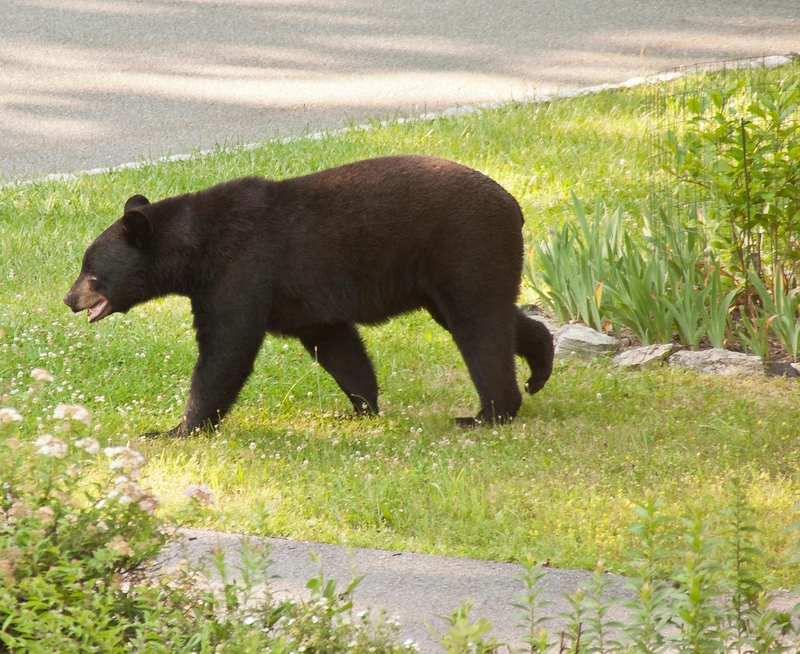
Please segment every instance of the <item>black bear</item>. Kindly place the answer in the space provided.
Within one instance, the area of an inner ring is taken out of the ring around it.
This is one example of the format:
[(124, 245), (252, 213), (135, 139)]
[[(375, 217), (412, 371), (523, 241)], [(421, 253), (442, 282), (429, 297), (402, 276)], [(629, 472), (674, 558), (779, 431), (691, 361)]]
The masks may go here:
[(532, 372), (525, 389), (532, 394), (543, 388), (552, 371), (554, 341), (544, 325), (524, 315), (516, 306), (523, 257), (522, 214), (517, 201), (491, 178), (459, 164), (428, 156), (391, 156), (353, 163), (280, 182), (252, 177), (234, 180), (198, 192), (151, 202), (139, 194), (126, 201), (123, 216), (97, 237), (84, 254), (81, 272), (63, 301), (75, 312), (87, 310), (90, 323), (162, 295), (179, 294), (190, 298), (199, 353), (182, 422), (169, 433), (183, 436), (198, 428), (216, 425), (230, 408), (247, 379), (266, 333), (296, 337), (330, 374), (351, 401), (358, 415), (378, 412), (376, 375), (355, 324), (376, 324), (401, 313), (423, 308), (450, 333), (462, 354), (482, 403), (477, 418), (458, 418), (461, 425), (513, 419), (522, 403), (515, 375), (514, 353), (526, 358)]

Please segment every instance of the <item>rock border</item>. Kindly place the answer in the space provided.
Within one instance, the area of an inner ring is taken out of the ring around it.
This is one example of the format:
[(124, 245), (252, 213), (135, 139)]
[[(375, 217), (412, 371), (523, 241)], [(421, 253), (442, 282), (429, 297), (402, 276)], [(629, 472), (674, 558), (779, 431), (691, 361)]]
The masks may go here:
[(672, 343), (623, 348), (620, 340), (580, 323), (557, 325), (535, 306), (528, 305), (521, 307), (526, 315), (543, 323), (553, 335), (556, 360), (572, 359), (587, 362), (599, 357), (610, 356), (617, 366), (634, 370), (654, 368), (666, 365), (678, 369), (691, 369), (702, 375), (753, 377), (780, 376), (791, 378), (800, 377), (800, 363), (785, 362), (773, 365), (767, 369), (760, 357), (719, 348), (692, 350), (678, 346)]

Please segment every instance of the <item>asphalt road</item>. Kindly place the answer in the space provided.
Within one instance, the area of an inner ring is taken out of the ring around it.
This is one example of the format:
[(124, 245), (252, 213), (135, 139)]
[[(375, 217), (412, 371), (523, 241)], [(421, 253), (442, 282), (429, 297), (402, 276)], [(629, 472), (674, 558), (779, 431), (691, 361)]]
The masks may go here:
[[(400, 2), (349, 0), (3, 0), (0, 9), (0, 178), (18, 179), (73, 172), (208, 148), (218, 143), (243, 142), (343, 126), (370, 116), (409, 115), (461, 105), (520, 99), (529, 95), (622, 81), (680, 65), (800, 51), (800, 8), (797, 0), (591, 0), (404, 0)], [(438, 650), (423, 621), (442, 627), (435, 615), (447, 615), (469, 596), (477, 602), (476, 617), (490, 617), (501, 640), (512, 641), (517, 637), (508, 608), (523, 584), (514, 577), (522, 569), (510, 564), (358, 549), (351, 556), (344, 548), (274, 540), (275, 588), (298, 594), (318, 569), (308, 556), (311, 549), (319, 553), (326, 573), (346, 584), (352, 563), (367, 576), (355, 593), (358, 606), (384, 607), (403, 622), (402, 638), (414, 638), (425, 652)], [(589, 582), (589, 573), (549, 569), (544, 591), (553, 616), (567, 607), (561, 595)], [(219, 541), (235, 556), (235, 536), (194, 531), (184, 552), (196, 557)]]
[(401, 0), (7, 0), (3, 0), (0, 12), (0, 177), (15, 178), (72, 172), (207, 148), (217, 143), (248, 142), (362, 121), (367, 115), (415, 114), (464, 104), (500, 101), (567, 88), (621, 81), (679, 65), (737, 57), (800, 51), (800, 9), (796, 0), (673, 0), (646, 2), (639, 0)]

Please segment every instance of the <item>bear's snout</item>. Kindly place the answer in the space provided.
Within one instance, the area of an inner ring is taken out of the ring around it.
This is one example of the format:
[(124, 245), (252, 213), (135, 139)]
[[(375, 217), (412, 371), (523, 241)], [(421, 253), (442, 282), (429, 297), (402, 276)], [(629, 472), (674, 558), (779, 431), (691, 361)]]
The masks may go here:
[(71, 289), (63, 298), (63, 302), (74, 312), (78, 312), (80, 310), (76, 306), (77, 301), (75, 295)]
[(64, 303), (75, 313), (88, 309), (89, 314), (88, 319), (90, 323), (101, 319), (112, 312), (113, 308), (110, 302), (106, 297), (92, 289), (86, 277), (82, 274), (76, 281), (73, 286), (63, 299)]
[(89, 290), (89, 286), (87, 281), (83, 275), (80, 275), (73, 285), (64, 297), (63, 302), (74, 312), (78, 312), (87, 308), (81, 301), (82, 296), (85, 296)]

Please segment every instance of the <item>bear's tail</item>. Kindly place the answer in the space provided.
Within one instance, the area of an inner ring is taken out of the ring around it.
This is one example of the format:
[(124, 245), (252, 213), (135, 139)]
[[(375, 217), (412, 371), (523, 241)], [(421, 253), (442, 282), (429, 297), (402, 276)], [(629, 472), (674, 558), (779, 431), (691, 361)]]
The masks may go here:
[(543, 388), (551, 375), (554, 357), (554, 342), (551, 333), (543, 323), (528, 316), (518, 308), (516, 332), (516, 354), (524, 358), (530, 367), (531, 371), (531, 376), (525, 384), (525, 389), (529, 394), (534, 394)]

